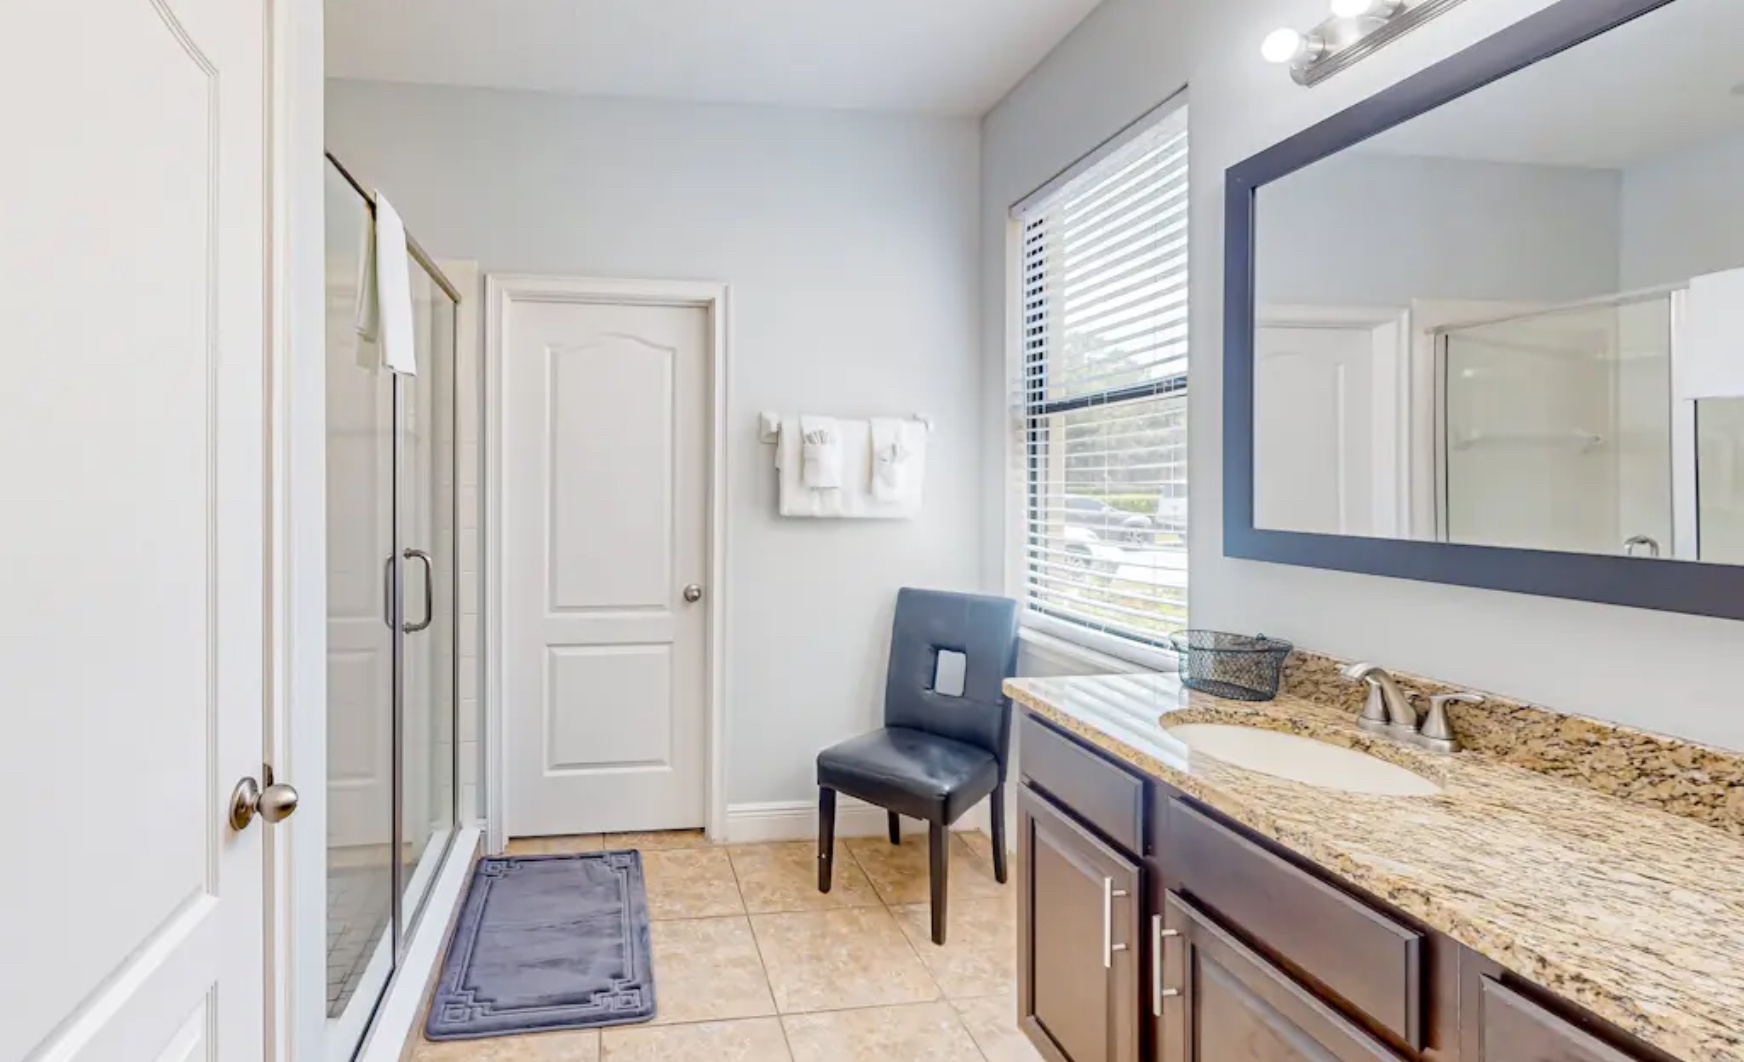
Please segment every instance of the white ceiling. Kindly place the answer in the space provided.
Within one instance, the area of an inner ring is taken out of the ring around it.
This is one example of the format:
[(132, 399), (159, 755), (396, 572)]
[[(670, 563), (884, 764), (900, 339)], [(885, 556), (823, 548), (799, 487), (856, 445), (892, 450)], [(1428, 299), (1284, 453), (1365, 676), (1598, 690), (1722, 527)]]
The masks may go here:
[(1733, 91), (1744, 79), (1744, 3), (1739, 0), (1678, 0), (1666, 7), (1379, 136), (1365, 150), (1393, 154), (1618, 169), (1698, 143), (1744, 132), (1744, 95)]
[(744, 103), (979, 116), (989, 110), (1097, 5), (1097, 0), (326, 0), (328, 76), (694, 102)]

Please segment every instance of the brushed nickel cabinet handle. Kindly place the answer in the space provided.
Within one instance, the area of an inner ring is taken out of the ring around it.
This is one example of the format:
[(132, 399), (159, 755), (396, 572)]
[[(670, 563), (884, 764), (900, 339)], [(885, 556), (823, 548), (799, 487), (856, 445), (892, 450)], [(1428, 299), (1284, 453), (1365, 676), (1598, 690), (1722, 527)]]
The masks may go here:
[(1162, 987), (1163, 975), (1163, 943), (1165, 939), (1177, 938), (1181, 934), (1176, 930), (1163, 928), (1163, 915), (1157, 914), (1152, 916), (1152, 929), (1153, 939), (1152, 960), (1153, 1016), (1159, 1019), (1163, 1017), (1163, 1003), (1165, 999), (1178, 997), (1181, 992), (1177, 989), (1166, 989)]
[(1103, 964), (1105, 969), (1111, 969), (1114, 952), (1129, 950), (1126, 943), (1114, 943), (1113, 938), (1113, 900), (1118, 897), (1124, 898), (1129, 895), (1126, 890), (1115, 889), (1112, 878), (1104, 876), (1103, 883)]

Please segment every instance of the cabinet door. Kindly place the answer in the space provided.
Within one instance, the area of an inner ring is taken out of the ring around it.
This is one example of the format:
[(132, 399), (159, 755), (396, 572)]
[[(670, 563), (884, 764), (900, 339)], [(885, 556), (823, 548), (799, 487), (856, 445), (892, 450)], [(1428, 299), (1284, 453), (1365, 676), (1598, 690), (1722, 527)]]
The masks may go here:
[(1019, 1015), (1022, 1028), (1043, 1054), (1056, 1062), (1139, 1062), (1140, 995), (1138, 971), (1141, 875), (1136, 865), (1088, 832), (1027, 786), (1019, 790), (1020, 919), (1019, 924)]
[(1482, 982), (1482, 1062), (1632, 1062), (1629, 1056), (1486, 976)]
[(1169, 893), (1164, 914), (1164, 1004), (1158, 1055), (1163, 1062), (1402, 1062), (1402, 1057), (1347, 1019), (1209, 919), (1180, 896)]

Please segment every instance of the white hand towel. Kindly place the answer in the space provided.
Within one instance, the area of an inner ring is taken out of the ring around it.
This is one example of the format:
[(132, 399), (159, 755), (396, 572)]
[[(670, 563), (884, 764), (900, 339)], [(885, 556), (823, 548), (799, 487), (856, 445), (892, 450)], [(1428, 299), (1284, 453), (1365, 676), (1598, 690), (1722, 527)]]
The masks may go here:
[(409, 255), (403, 222), (388, 200), (377, 191), (373, 224), (368, 230), (359, 266), (355, 328), (359, 338), (357, 359), (360, 366), (412, 375), (416, 373), (415, 335), (411, 297)]
[(1692, 401), (1744, 397), (1744, 269), (1697, 277), (1691, 281), (1685, 311), (1681, 339), (1674, 350), (1672, 371), (1674, 396), (1679, 401)]
[(901, 500), (905, 492), (906, 468), (912, 453), (907, 434), (910, 422), (893, 418), (876, 418), (871, 422), (872, 492), (875, 499), (882, 502), (895, 502)]
[(833, 418), (803, 415), (800, 419), (802, 436), (802, 483), (809, 490), (836, 490), (842, 488), (842, 435), (840, 427)]

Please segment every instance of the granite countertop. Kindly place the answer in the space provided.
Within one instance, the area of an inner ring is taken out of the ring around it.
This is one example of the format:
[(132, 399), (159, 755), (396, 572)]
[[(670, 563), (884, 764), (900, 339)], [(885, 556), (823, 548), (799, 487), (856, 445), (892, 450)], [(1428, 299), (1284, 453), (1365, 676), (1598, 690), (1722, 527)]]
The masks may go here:
[[(1663, 1051), (1689, 1062), (1744, 1062), (1744, 841), (1727, 832), (1477, 755), (1433, 756), (1359, 730), (1351, 713), (1290, 695), (1260, 705), (1229, 701), (1183, 690), (1172, 674), (1009, 680), (1006, 692), (1026, 708), (1257, 831), (1517, 973), (1574, 1001)], [(1330, 791), (1244, 770), (1189, 751), (1165, 727), (1190, 723), (1235, 723), (1296, 733), (1369, 752), (1437, 781), (1444, 792), (1430, 797), (1385, 797)]]

